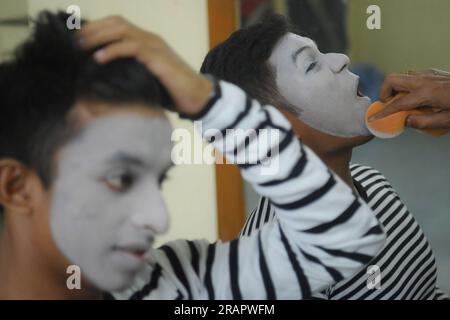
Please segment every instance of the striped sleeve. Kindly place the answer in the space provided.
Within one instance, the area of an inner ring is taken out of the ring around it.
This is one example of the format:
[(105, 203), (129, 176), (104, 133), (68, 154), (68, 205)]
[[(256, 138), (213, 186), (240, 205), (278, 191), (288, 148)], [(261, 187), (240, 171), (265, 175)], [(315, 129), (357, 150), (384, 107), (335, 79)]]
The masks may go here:
[[(170, 278), (171, 286), (185, 299), (271, 299), (308, 298), (313, 293), (356, 272), (372, 259), (384, 242), (385, 234), (370, 209), (354, 194), (350, 188), (326, 167), (314, 153), (295, 138), (289, 123), (280, 112), (270, 106), (262, 106), (234, 85), (221, 81), (216, 87), (216, 95), (200, 116), (190, 118), (202, 121), (202, 136), (231, 161), (240, 167), (242, 175), (255, 189), (259, 194), (267, 198), (277, 213), (277, 219), (267, 223), (258, 231), (230, 242), (217, 242), (213, 244), (200, 240), (189, 242), (181, 240), (170, 243), (154, 252), (153, 263), (161, 266), (165, 281), (159, 281), (162, 287)], [(172, 292), (170, 297), (179, 296)], [(249, 133), (242, 136), (242, 131)]]
[(275, 211), (271, 205), (269, 200), (262, 196), (259, 200), (257, 207), (253, 209), (249, 216), (248, 216), (240, 233), (240, 236), (250, 236), (252, 233), (261, 228), (262, 225), (272, 220), (276, 219)]
[(434, 296), (433, 300), (449, 300), (449, 299), (448, 295), (443, 292), (440, 288), (436, 286), (434, 289)]

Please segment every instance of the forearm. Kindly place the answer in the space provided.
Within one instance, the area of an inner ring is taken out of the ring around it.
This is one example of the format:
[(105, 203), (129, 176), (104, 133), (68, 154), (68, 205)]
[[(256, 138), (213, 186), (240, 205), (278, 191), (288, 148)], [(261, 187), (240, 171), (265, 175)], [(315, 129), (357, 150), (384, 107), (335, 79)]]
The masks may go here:
[[(294, 137), (289, 122), (274, 108), (269, 106), (261, 107), (258, 102), (251, 100), (237, 87), (221, 82), (221, 96), (198, 119), (202, 121), (203, 135), (208, 141), (215, 134), (214, 146), (226, 156), (228, 160), (239, 165), (243, 176), (255, 189), (258, 193), (269, 198), (277, 213), (279, 224), (276, 228), (272, 225), (261, 231), (261, 247), (266, 254), (268, 268), (276, 269), (286, 261), (285, 268), (291, 268), (293, 256), (302, 266), (304, 275), (308, 280), (311, 290), (316, 290), (341, 278), (349, 276), (358, 270), (374, 256), (383, 243), (384, 235), (370, 208), (352, 192), (350, 188), (325, 166), (315, 154)], [(268, 144), (261, 132), (245, 147), (245, 137), (227, 129), (268, 129), (271, 138)], [(249, 240), (249, 244), (240, 246), (256, 249), (260, 244)], [(264, 166), (259, 162), (265, 158), (270, 160), (270, 166)], [(251, 161), (257, 160), (255, 164), (243, 163), (244, 157)], [(326, 271), (324, 265), (337, 272)], [(268, 150), (272, 151), (270, 158), (266, 157)]]

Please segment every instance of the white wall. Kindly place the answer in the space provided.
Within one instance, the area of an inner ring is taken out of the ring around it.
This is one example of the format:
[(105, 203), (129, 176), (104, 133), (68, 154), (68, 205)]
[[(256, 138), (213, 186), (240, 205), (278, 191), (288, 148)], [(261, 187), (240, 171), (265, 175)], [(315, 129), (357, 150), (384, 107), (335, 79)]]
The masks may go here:
[[(95, 19), (111, 15), (122, 15), (138, 26), (161, 35), (191, 66), (198, 70), (204, 57), (208, 50), (208, 28), (207, 5), (206, 0), (134, 0), (130, 1), (120, 0), (29, 0), (28, 5), (30, 15), (34, 16), (43, 9), (65, 9), (71, 5), (78, 5), (81, 10), (81, 17), (87, 19)], [(205, 238), (212, 241), (217, 240), (217, 221), (215, 175), (214, 166), (202, 165), (183, 165), (173, 169), (169, 174), (169, 180), (164, 187), (164, 193), (171, 216), (171, 227), (169, 233), (159, 240), (159, 244), (168, 240), (183, 238)], [(174, 126), (188, 128), (192, 133), (192, 126), (187, 122), (179, 120), (175, 115), (169, 115)], [(196, 135), (196, 140), (201, 138)]]
[[(28, 34), (28, 28), (25, 26), (8, 26), (0, 25), (0, 60), (7, 57), (8, 54), (21, 42), (25, 39)], [(27, 0), (2, 0), (0, 3), (0, 20), (8, 19), (15, 19), (27, 16)]]

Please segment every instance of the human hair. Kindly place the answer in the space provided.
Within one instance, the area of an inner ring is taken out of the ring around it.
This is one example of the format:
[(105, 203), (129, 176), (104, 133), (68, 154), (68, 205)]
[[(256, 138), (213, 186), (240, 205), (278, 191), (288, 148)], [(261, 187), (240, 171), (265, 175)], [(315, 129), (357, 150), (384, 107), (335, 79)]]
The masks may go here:
[(275, 77), (275, 72), (268, 62), (274, 48), (280, 39), (288, 33), (292, 31), (292, 27), (284, 16), (272, 14), (266, 17), (259, 23), (249, 26), (234, 32), (229, 38), (208, 52), (202, 64), (200, 72), (206, 74), (210, 74), (219, 78), (237, 85), (253, 98), (257, 99), (261, 104), (269, 104), (279, 108), (288, 110), (294, 113), (298, 112), (282, 97), (277, 88)]
[(66, 142), (73, 128), (68, 116), (71, 109), (78, 101), (91, 101), (122, 105), (129, 103), (141, 103), (150, 107), (161, 107), (172, 109), (173, 103), (168, 93), (155, 76), (150, 73), (143, 64), (131, 58), (119, 59), (103, 65), (96, 64), (91, 52), (80, 49), (75, 30), (69, 30), (66, 25), (69, 15), (62, 12), (52, 13), (44, 10), (36, 18), (31, 36), (14, 51), (10, 59), (0, 65), (0, 158), (15, 159), (27, 167), (36, 171), (46, 188), (51, 184), (53, 172), (53, 159), (56, 149)]

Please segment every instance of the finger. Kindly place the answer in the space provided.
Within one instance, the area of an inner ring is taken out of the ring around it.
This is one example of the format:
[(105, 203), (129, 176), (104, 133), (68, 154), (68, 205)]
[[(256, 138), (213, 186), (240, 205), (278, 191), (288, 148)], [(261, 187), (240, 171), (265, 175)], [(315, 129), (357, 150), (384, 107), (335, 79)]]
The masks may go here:
[(402, 91), (409, 92), (414, 84), (414, 80), (415, 76), (413, 76), (402, 74), (395, 73), (388, 76), (383, 83), (380, 90), (380, 99), (383, 101), (392, 97), (394, 93)]
[(449, 77), (450, 75), (450, 73), (439, 69), (431, 68), (432, 69), (428, 69), (419, 71), (414, 70), (410, 70), (404, 73), (405, 75), (414, 76), (421, 76), (425, 77), (429, 76), (434, 77)]
[(418, 129), (450, 129), (450, 111), (443, 111), (437, 113), (422, 115), (410, 115), (407, 119), (406, 125)]
[(127, 23), (125, 19), (119, 16), (109, 16), (107, 17), (84, 24), (79, 31), (79, 36), (83, 37), (88, 35), (92, 33), (95, 33), (102, 30), (110, 28), (113, 26)]
[(105, 64), (111, 61), (119, 58), (136, 57), (138, 53), (139, 49), (139, 45), (136, 41), (130, 40), (124, 40), (126, 41), (115, 42), (95, 52), (94, 55), (95, 60), (100, 64)]
[(449, 72), (442, 70), (434, 68), (433, 69), (429, 69), (429, 72), (434, 75), (445, 77), (450, 77), (450, 72)]
[(80, 38), (81, 41), (80, 44), (82, 48), (87, 50), (102, 46), (108, 43), (124, 40), (129, 30), (126, 25), (120, 24), (118, 25), (116, 24), (108, 28), (103, 28), (99, 29), (95, 32), (92, 32)]
[(381, 110), (373, 115), (368, 119), (370, 123), (371, 122), (388, 116), (392, 114), (400, 111), (404, 111), (412, 109), (423, 106), (424, 102), (420, 95), (413, 93), (409, 93), (393, 101), (386, 104), (386, 107)]
[(427, 69), (425, 70), (418, 71), (414, 70), (411, 70), (406, 72), (407, 75), (435, 75), (436, 73), (435, 69)]
[(411, 75), (419, 75), (427, 73), (431, 73), (431, 71), (429, 70), (420, 71), (414, 70), (409, 70), (405, 72), (402, 74)]

